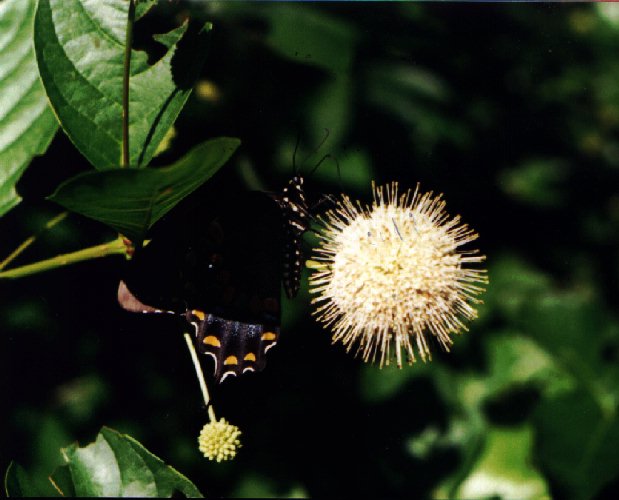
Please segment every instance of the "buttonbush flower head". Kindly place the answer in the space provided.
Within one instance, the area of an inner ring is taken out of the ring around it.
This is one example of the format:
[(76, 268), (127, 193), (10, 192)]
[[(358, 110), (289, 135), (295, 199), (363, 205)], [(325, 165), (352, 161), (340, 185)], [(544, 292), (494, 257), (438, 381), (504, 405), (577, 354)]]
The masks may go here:
[(239, 439), (241, 432), (238, 427), (228, 423), (223, 417), (218, 421), (213, 419), (204, 426), (198, 438), (199, 448), (206, 458), (219, 462), (233, 459), (236, 455), (237, 449), (242, 446)]
[(346, 195), (319, 220), (321, 227), (319, 234), (320, 243), (308, 265), (313, 271), (310, 280), (310, 292), (316, 295), (311, 302), (318, 305), (314, 313), (318, 319), (333, 330), (333, 342), (341, 341), (349, 352), (354, 346), (364, 361), (374, 361), (378, 355), (381, 367), (395, 355), (397, 366), (402, 367), (403, 352), (409, 364), (415, 361), (415, 350), (424, 361), (431, 357), (428, 339), (432, 336), (448, 352), (452, 342), (452, 335), (467, 329), (465, 323), (478, 315), (473, 305), (481, 301), (476, 297), (485, 289), (480, 285), (488, 283), (485, 270), (466, 267), (486, 260), (477, 250), (464, 250), (460, 248), (479, 236), (460, 221), (460, 216), (452, 218), (446, 213), (442, 195), (435, 196), (432, 192), (421, 194), (418, 187), (398, 196), (398, 183), (394, 182), (389, 185), (377, 187), (372, 184), (374, 200), (370, 207), (354, 203)]

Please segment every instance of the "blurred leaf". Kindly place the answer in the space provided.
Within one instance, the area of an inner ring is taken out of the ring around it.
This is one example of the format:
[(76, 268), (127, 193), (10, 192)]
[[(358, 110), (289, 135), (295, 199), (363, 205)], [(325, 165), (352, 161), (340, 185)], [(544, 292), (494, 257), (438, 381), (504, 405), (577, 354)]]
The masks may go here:
[(413, 457), (420, 459), (424, 459), (428, 457), (434, 448), (441, 440), (440, 430), (435, 426), (427, 426), (422, 432), (408, 440), (407, 445), (408, 450)]
[(599, 16), (610, 24), (616, 29), (619, 29), (619, 8), (616, 4), (610, 3), (600, 3), (595, 6)]
[(499, 184), (502, 190), (510, 197), (528, 205), (547, 208), (561, 206), (565, 201), (565, 190), (564, 185), (569, 174), (568, 168), (563, 162), (553, 159), (540, 159), (528, 160), (519, 166), (499, 173)]
[[(528, 491), (535, 491), (537, 481), (534, 474), (525, 473), (516, 466), (513, 471), (517, 476), (510, 476), (509, 469), (511, 462), (526, 464), (530, 460), (521, 456), (497, 458), (504, 453), (503, 445), (510, 440), (509, 431), (493, 430), (486, 414), (488, 403), (528, 386), (538, 388), (546, 395), (564, 393), (574, 387), (574, 380), (556, 363), (554, 359), (533, 341), (519, 334), (507, 332), (486, 337), (487, 374), (456, 372), (450, 369), (432, 370), (435, 382), (444, 402), (450, 406), (450, 420), (447, 432), (426, 443), (417, 441), (423, 436), (417, 436), (410, 441), (411, 454), (424, 449), (422, 445), (442, 448), (449, 446), (457, 448), (461, 458), (457, 469), (443, 481), (434, 496), (440, 498), (450, 496), (458, 490), (458, 496), (479, 498), (493, 495), (493, 491), (502, 498), (514, 498), (529, 497)], [(516, 438), (522, 439), (520, 448), (514, 452), (530, 454), (531, 441), (528, 429), (517, 429)], [(495, 461), (509, 472), (487, 469)]]
[(211, 177), (219, 168), (225, 164), (240, 144), (240, 140), (233, 138), (217, 138), (198, 145), (171, 166), (159, 168), (135, 169), (112, 169), (81, 174), (63, 183), (49, 198), (68, 209), (104, 223), (136, 242), (141, 241), (149, 228), (179, 202)]
[(528, 302), (536, 299), (551, 287), (551, 280), (546, 274), (534, 268), (521, 258), (515, 255), (496, 255), (491, 261), (489, 267), (489, 279), (492, 286), (488, 287), (484, 300), (490, 309), (499, 312), (507, 321), (518, 321), (522, 316), (522, 310)]
[(558, 367), (550, 355), (532, 340), (521, 335), (500, 335), (489, 337), (486, 345), (490, 375), (488, 382), (488, 392), (493, 395), (524, 384), (533, 384), (538, 387), (546, 394), (555, 394), (573, 389), (575, 383), (568, 373)]
[(602, 409), (585, 389), (542, 402), (536, 413), (535, 418), (539, 439), (538, 454), (544, 469), (560, 484), (567, 498), (582, 499), (595, 497), (602, 487), (619, 475), (619, 423), (616, 406), (610, 410)]
[(0, 5), (0, 121), (3, 125), (0, 129), (0, 217), (18, 204), (21, 199), (15, 190), (15, 185), (34, 156), (43, 154), (49, 145), (56, 131), (58, 125), (46, 98), (44, 90), (39, 79), (32, 39), (33, 35), (32, 24), (37, 0), (4, 0)]
[(432, 72), (422, 68), (408, 64), (394, 63), (378, 63), (372, 65), (370, 77), (376, 93), (382, 89), (392, 95), (406, 96), (413, 98), (438, 102), (445, 102), (450, 99), (450, 94), (449, 88), (445, 82)]
[(290, 488), (283, 494), (281, 488), (279, 488), (273, 480), (268, 477), (250, 473), (241, 479), (236, 487), (232, 496), (238, 498), (309, 498), (307, 491), (300, 485)]
[[(84, 0), (40, 0), (35, 19), (35, 46), (40, 74), (49, 99), (64, 130), (79, 150), (99, 170), (121, 165), (123, 65), (129, 2), (125, 0), (108, 0), (104, 3), (95, 3)], [(190, 62), (177, 63), (181, 55), (177, 45), (187, 29), (186, 24), (165, 35), (156, 38), (170, 50), (153, 65), (148, 65), (146, 53), (133, 50), (131, 57), (130, 100), (129, 110), (130, 166), (146, 166), (184, 105), (191, 91), (192, 76), (199, 71), (204, 55), (204, 49), (195, 43), (186, 50), (195, 50), (196, 57)]]
[(49, 472), (63, 464), (63, 459), (61, 453), (61, 447), (71, 440), (68, 430), (68, 424), (63, 418), (53, 414), (46, 413), (42, 415), (36, 414), (31, 417), (33, 421), (31, 424), (33, 429), (31, 432), (32, 440), (33, 461), (34, 465), (29, 470), (32, 481), (40, 490), (49, 487), (49, 483), (48, 476)]
[(587, 289), (576, 289), (559, 293), (548, 294), (540, 299), (529, 304), (523, 315), (523, 325), (529, 334), (578, 379), (579, 383), (590, 391), (601, 407), (613, 409), (619, 399), (619, 373), (612, 357), (607, 358), (607, 351), (616, 352), (619, 348), (619, 323), (616, 317), (606, 310)]
[(498, 497), (504, 499), (531, 499), (550, 498), (545, 479), (531, 466), (533, 441), (531, 428), (527, 426), (514, 428), (502, 428), (494, 427), (489, 429), (482, 452), (468, 475), (459, 486), (455, 494), (455, 498), (481, 498)]
[[(69, 470), (72, 486), (77, 496), (160, 497), (168, 497), (180, 493), (189, 497), (202, 497), (201, 493), (188, 479), (147, 450), (139, 443), (129, 436), (121, 434), (109, 428), (103, 427), (95, 442), (80, 449), (76, 444), (62, 450), (67, 464), (65, 468)], [(68, 476), (65, 471), (55, 472), (52, 478), (58, 486), (67, 485)]]
[(317, 143), (321, 140), (321, 132), (326, 129), (329, 131), (329, 145), (337, 145), (341, 140), (343, 135), (349, 128), (349, 123), (351, 115), (352, 88), (351, 79), (346, 75), (338, 75), (337, 77), (333, 77), (320, 88), (317, 95), (311, 101), (311, 107), (309, 110), (309, 119), (310, 129), (313, 133), (312, 140)]
[[(604, 364), (602, 359), (603, 347), (616, 330), (613, 326), (615, 322), (598, 302), (586, 290), (574, 290), (567, 292), (547, 294), (529, 303), (523, 312), (522, 321), (524, 330), (541, 345), (559, 362), (578, 378), (580, 382), (589, 385), (595, 383), (604, 374)], [(600, 387), (600, 398), (604, 390)], [(613, 387), (613, 391), (617, 394), (617, 389)]]
[[(482, 410), (482, 406), (487, 394), (486, 382), (483, 377), (472, 373), (455, 373), (447, 369), (442, 369), (433, 373), (436, 386), (445, 404), (448, 408), (450, 419), (446, 433), (434, 441), (433, 445), (449, 446), (457, 449), (460, 456), (459, 464), (451, 474), (444, 479), (433, 496), (447, 498), (457, 487), (468, 474), (472, 466), (478, 458), (483, 446), (488, 425)], [(410, 453), (414, 453), (414, 448), (410, 447), (414, 439), (409, 442)]]
[(448, 112), (444, 105), (451, 100), (451, 92), (446, 83), (430, 71), (410, 65), (387, 63), (375, 63), (368, 69), (367, 97), (368, 101), (382, 111), (387, 111), (412, 129), (416, 146), (426, 151), (432, 150), (436, 144), (444, 141), (451, 142), (462, 146), (470, 140), (470, 133), (465, 126)]
[(360, 379), (360, 392), (362, 399), (369, 403), (379, 403), (397, 395), (409, 381), (420, 376), (429, 375), (431, 368), (431, 363), (424, 363), (419, 361), (410, 366), (404, 366), (401, 370), (394, 365), (391, 365), (380, 368), (375, 365), (367, 364), (363, 366)]
[(63, 384), (57, 387), (54, 396), (55, 403), (65, 412), (69, 420), (80, 422), (85, 422), (95, 414), (97, 409), (101, 407), (106, 400), (108, 395), (108, 389), (101, 377), (97, 375), (92, 374), (79, 377)]
[(352, 63), (357, 36), (357, 32), (353, 25), (345, 22), (315, 8), (305, 5), (297, 5), (277, 4), (262, 8), (261, 13), (271, 20), (271, 31), (268, 37), (268, 42), (271, 47), (282, 55), (300, 63), (319, 66), (335, 74), (346, 72), (350, 67)]
[(50, 328), (52, 324), (51, 318), (52, 314), (46, 303), (35, 298), (23, 299), (18, 302), (6, 300), (4, 302), (3, 307), (0, 311), (0, 318), (7, 329), (14, 332), (43, 331)]
[(7, 497), (57, 497), (62, 495), (47, 482), (47, 488), (43, 489), (34, 484), (24, 468), (14, 462), (10, 462), (5, 475), (5, 480), (4, 484)]
[(566, 292), (547, 294), (529, 303), (523, 312), (522, 324), (528, 334), (544, 347), (557, 363), (571, 374), (578, 385), (570, 394), (561, 393), (555, 397), (543, 400), (536, 412), (535, 422), (539, 431), (540, 453), (544, 465), (563, 486), (572, 498), (591, 498), (608, 482), (619, 475), (619, 457), (616, 453), (619, 443), (619, 422), (617, 418), (619, 394), (619, 372), (613, 358), (605, 359), (607, 348), (612, 347), (616, 352), (619, 347), (617, 336), (619, 326), (615, 318), (605, 310), (590, 292), (585, 289), (576, 289)]

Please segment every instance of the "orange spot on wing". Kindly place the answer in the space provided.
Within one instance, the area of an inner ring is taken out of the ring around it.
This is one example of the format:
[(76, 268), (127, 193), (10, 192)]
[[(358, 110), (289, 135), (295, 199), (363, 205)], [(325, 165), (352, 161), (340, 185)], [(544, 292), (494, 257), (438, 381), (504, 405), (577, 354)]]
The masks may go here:
[(249, 353), (245, 355), (244, 360), (245, 361), (249, 361), (254, 362), (256, 361), (256, 357), (254, 353)]
[(204, 321), (206, 315), (203, 311), (197, 310), (193, 310), (192, 309), (191, 314), (199, 319), (199, 320)]
[(216, 347), (220, 347), (220, 343), (217, 337), (211, 335), (204, 338), (203, 341), (204, 344), (209, 345)]
[(275, 333), (271, 332), (266, 332), (261, 336), (261, 340), (266, 341), (274, 341), (277, 337), (277, 335)]
[(232, 356), (232, 355), (226, 358), (224, 362), (224, 365), (236, 365), (238, 364), (238, 360), (236, 356)]

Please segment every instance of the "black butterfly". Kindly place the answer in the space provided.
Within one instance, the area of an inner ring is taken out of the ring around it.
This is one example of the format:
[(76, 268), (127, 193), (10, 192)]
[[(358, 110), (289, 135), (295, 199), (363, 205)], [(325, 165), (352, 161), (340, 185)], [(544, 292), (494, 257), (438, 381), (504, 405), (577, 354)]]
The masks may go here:
[(162, 238), (155, 238), (143, 248), (137, 251), (118, 290), (118, 299), (121, 306), (128, 311), (147, 313), (169, 313), (181, 315), (194, 326), (198, 350), (214, 358), (216, 381), (223, 381), (227, 376), (262, 370), (266, 364), (265, 354), (278, 341), (280, 326), (280, 282), (290, 299), (298, 293), (302, 265), (301, 240), (310, 223), (309, 209), (304, 194), (302, 176), (294, 176), (280, 193), (246, 192), (221, 203), (207, 203), (200, 216), (189, 222), (190, 229), (172, 226)]

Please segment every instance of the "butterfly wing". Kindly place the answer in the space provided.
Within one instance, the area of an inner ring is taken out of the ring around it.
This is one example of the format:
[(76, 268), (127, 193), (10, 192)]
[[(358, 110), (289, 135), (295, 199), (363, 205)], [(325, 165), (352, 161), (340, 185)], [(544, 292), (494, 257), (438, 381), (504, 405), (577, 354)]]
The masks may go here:
[(278, 341), (280, 320), (280, 288), (284, 232), (281, 208), (271, 197), (259, 192), (251, 192), (230, 201), (216, 210), (216, 214), (208, 217), (194, 214), (183, 226), (174, 226), (137, 253), (119, 289), (119, 301), (124, 308), (132, 311), (151, 312), (170, 311), (181, 314), (194, 326), (198, 350), (215, 360), (215, 378), (220, 381), (231, 375), (239, 375), (248, 371), (259, 371), (265, 366), (265, 353)]

